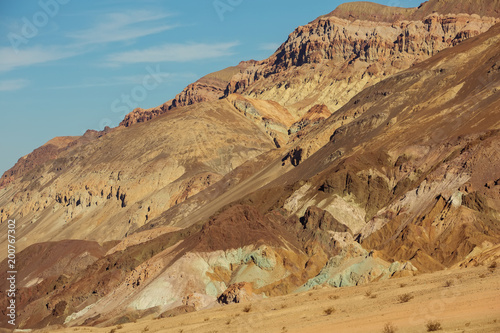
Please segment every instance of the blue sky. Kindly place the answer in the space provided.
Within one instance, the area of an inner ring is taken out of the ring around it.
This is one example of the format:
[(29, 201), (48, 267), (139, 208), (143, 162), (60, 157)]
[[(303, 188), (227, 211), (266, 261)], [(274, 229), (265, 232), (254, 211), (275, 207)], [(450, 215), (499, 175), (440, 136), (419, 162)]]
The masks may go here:
[[(123, 1), (115, 0), (0, 0), (0, 174), (12, 167), (19, 158), (56, 136), (82, 135), (87, 129), (102, 129), (105, 125), (116, 126), (133, 107), (149, 108), (159, 105), (172, 98), (187, 85), (208, 73), (234, 65), (243, 60), (268, 58), (295, 28), (333, 10), (344, 1), (338, 0), (305, 1), (301, 0), (186, 0), (182, 1), (164, 0)], [(404, 7), (417, 7), (423, 0), (382, 0), (373, 2)], [(122, 96), (132, 96), (128, 100)]]

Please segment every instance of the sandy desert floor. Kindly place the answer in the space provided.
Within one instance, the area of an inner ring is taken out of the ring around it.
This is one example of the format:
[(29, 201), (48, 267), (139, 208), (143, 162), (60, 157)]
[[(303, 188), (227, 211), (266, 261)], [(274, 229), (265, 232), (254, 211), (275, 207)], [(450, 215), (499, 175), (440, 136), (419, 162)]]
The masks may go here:
[[(384, 328), (389, 322), (396, 328), (396, 332), (426, 332), (428, 321), (438, 321), (443, 329), (439, 332), (500, 332), (500, 268), (492, 269), (482, 266), (474, 268), (448, 270), (435, 273), (376, 282), (356, 287), (338, 288), (324, 287), (303, 293), (259, 300), (251, 303), (224, 306), (164, 319), (147, 318), (134, 323), (105, 328), (91, 328), (81, 327), (61, 329), (45, 329), (36, 332), (113, 332), (117, 333), (138, 332), (212, 333), (219, 332), (294, 332), (307, 333), (330, 332), (384, 332)], [(407, 302), (401, 301), (401, 297), (407, 293), (409, 297)]]

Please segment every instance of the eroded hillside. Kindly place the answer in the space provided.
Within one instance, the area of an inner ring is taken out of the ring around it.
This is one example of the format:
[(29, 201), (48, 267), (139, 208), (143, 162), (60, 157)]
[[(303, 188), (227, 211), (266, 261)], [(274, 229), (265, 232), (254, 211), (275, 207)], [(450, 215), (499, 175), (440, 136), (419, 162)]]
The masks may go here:
[[(1, 219), (17, 218), (18, 241), (25, 264), (19, 277), (19, 322), (21, 328), (40, 328), (48, 325), (85, 326), (108, 326), (131, 322), (143, 317), (167, 317), (229, 303), (306, 291), (322, 286), (343, 287), (442, 270), (494, 263), (500, 255), (500, 28), (495, 19), (475, 15), (437, 14), (415, 19), (426, 8), (449, 2), (431, 1), (414, 10), (391, 9), (379, 20), (359, 21), (327, 15), (297, 29), (272, 57), (262, 62), (250, 62), (214, 78), (218, 89), (207, 88), (207, 77), (182, 93), (181, 105), (143, 118), (137, 111), (126, 125), (98, 134), (84, 142), (75, 137), (52, 141), (48, 158), (31, 157), (36, 165), (25, 164), (0, 191)], [(481, 14), (496, 13), (495, 2), (481, 10)], [(418, 21), (401, 21), (396, 12)], [(206, 88), (215, 93), (197, 95)], [(338, 8), (343, 13), (353, 7)]]

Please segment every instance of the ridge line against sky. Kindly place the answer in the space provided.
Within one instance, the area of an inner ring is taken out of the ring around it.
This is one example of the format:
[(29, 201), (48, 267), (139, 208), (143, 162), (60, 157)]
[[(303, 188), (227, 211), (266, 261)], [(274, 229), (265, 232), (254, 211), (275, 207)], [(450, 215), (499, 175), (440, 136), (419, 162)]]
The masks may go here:
[[(223, 0), (171, 1), (149, 0), (143, 2), (108, 0), (99, 1), (51, 0), (27, 0), (23, 1), (1, 1), (0, 7), (0, 107), (2, 114), (0, 133), (0, 174), (12, 167), (17, 160), (54, 137), (80, 135), (87, 129), (101, 129), (105, 125), (116, 126), (131, 109), (117, 111), (111, 107), (113, 102), (142, 82), (152, 68), (159, 68), (160, 83), (136, 103), (138, 107), (147, 108), (159, 105), (172, 98), (186, 86), (205, 74), (235, 65), (243, 60), (268, 58), (294, 29), (330, 12), (345, 1), (314, 1), (310, 3), (294, 0), (277, 0), (270, 3), (260, 0)], [(417, 7), (423, 1), (405, 0), (376, 0), (381, 4), (408, 7)]]

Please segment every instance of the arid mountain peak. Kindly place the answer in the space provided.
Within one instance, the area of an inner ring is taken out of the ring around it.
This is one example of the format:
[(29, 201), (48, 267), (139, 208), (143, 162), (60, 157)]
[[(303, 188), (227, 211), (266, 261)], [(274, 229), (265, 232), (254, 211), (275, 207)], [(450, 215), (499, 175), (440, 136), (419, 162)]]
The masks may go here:
[(353, 21), (358, 20), (364, 20), (378, 22), (387, 22), (408, 21), (423, 20), (428, 16), (434, 14), (448, 15), (449, 14), (475, 14), (484, 17), (489, 17), (500, 18), (500, 12), (498, 9), (500, 2), (496, 0), (430, 0), (428, 1), (423, 1), (421, 5), (415, 8), (404, 8), (387, 6), (367, 1), (355, 1), (342, 4), (332, 12), (319, 18), (336, 17)]
[[(20, 328), (72, 329), (76, 326), (108, 327), (153, 318), (163, 318), (218, 307), (222, 316), (230, 302), (260, 302), (265, 298), (327, 288), (353, 287), (398, 278), (427, 279), (417, 276), (446, 269), (452, 271), (485, 264), (493, 274), (500, 252), (500, 27), (496, 18), (466, 13), (434, 13), (415, 19), (422, 10), (448, 9), (449, 1), (430, 1), (415, 9), (387, 9), (388, 14), (406, 12), (412, 20), (356, 20), (329, 14), (293, 31), (285, 42), (268, 60), (247, 62), (199, 79), (162, 108), (133, 111), (121, 126), (103, 133), (90, 132), (82, 138), (56, 138), (22, 160), (0, 190), (0, 244), (7, 245), (6, 219), (17, 218), (20, 258), (25, 262), (18, 280)], [(340, 6), (338, 12), (369, 13), (374, 4), (357, 3)], [(6, 273), (0, 271), (0, 296), (5, 294)], [(500, 8), (496, 2), (481, 8), (490, 13)], [(195, 331), (205, 328), (205, 321), (189, 328)], [(1, 297), (0, 310), (5, 312), (7, 298)], [(476, 1), (460, 1), (463, 9)], [(368, 291), (361, 298), (374, 302)], [(322, 311), (321, 320), (333, 312)], [(494, 279), (483, 275), (489, 286)]]

